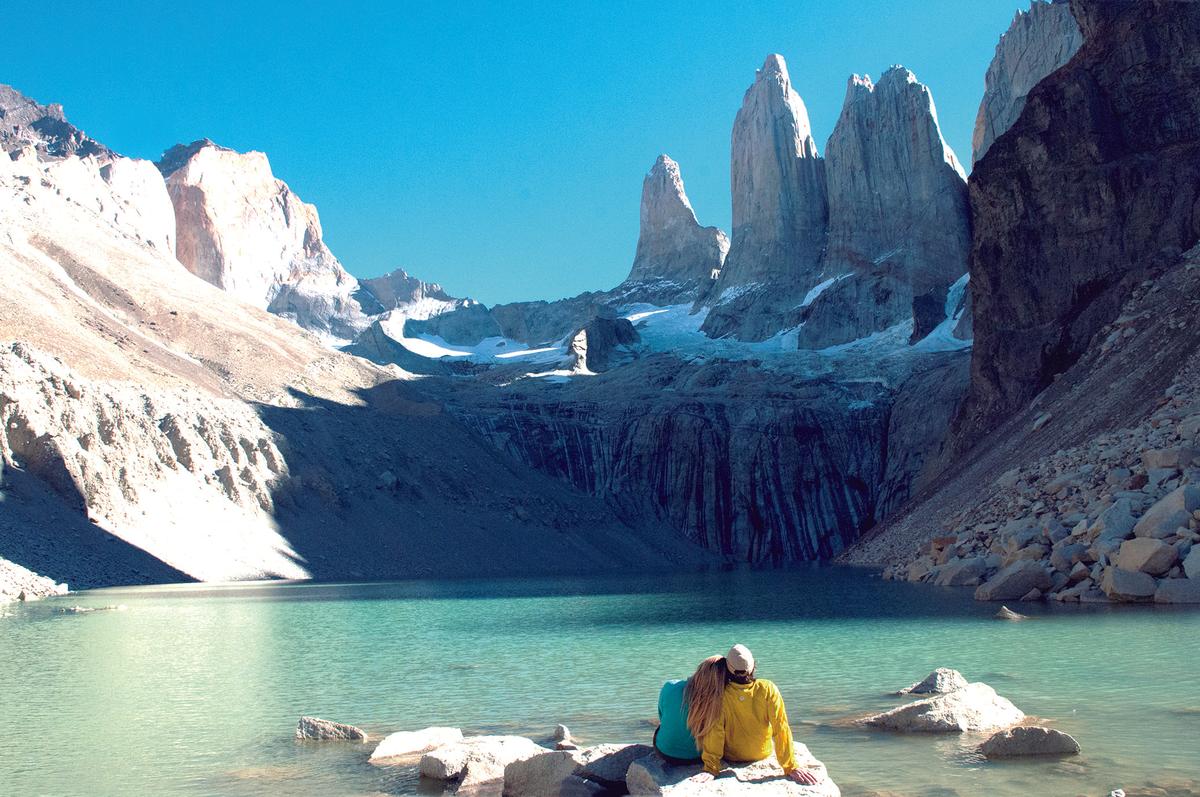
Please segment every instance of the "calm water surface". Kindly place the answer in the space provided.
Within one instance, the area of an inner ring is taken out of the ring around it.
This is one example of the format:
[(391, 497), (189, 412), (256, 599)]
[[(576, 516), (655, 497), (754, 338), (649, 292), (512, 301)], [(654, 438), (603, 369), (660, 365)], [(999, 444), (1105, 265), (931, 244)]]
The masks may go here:
[[(366, 764), (371, 745), (296, 743), (290, 736), (301, 713), (352, 722), (378, 734), (442, 723), (473, 732), (510, 732), (544, 740), (561, 721), (586, 742), (648, 741), (660, 682), (687, 675), (701, 658), (741, 641), (755, 651), (762, 676), (776, 681), (785, 697), (796, 736), (824, 761), (847, 796), (876, 794), (922, 797), (1107, 795), (1111, 788), (1158, 784), (1169, 794), (1200, 788), (1200, 611), (1155, 608), (1034, 607), (1035, 619), (1015, 624), (990, 619), (996, 606), (975, 603), (965, 591), (881, 582), (855, 570), (817, 568), (647, 577), (331, 585), (293, 584), (103, 590), (0, 610), (0, 795), (133, 795), (400, 794), (431, 790), (408, 769), (378, 769)], [(949, 666), (990, 684), (1024, 710), (1076, 736), (1085, 754), (1058, 762), (988, 764), (971, 753), (980, 738), (889, 735), (843, 727), (839, 719), (897, 704), (887, 693), (915, 681), (937, 666)], [(67, 613), (67, 607), (119, 605), (125, 610)]]

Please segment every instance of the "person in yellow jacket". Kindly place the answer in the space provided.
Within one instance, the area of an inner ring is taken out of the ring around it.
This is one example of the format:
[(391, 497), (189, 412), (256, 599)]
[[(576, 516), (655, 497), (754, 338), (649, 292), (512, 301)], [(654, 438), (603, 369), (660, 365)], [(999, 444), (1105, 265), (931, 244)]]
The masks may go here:
[(699, 742), (704, 771), (693, 777), (698, 782), (711, 780), (721, 771), (722, 758), (737, 762), (747, 762), (765, 759), (774, 753), (786, 776), (797, 783), (813, 785), (819, 782), (815, 774), (796, 765), (791, 734), (783, 699), (776, 685), (768, 680), (755, 678), (756, 664), (750, 651), (739, 643), (726, 654), (722, 667), (714, 669), (707, 683), (696, 682), (692, 687), (695, 691), (687, 724)]

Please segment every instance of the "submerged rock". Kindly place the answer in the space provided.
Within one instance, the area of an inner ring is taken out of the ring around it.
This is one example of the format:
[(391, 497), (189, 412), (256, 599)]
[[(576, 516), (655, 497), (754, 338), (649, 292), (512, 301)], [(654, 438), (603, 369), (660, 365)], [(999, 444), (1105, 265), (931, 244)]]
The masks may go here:
[(403, 731), (390, 734), (381, 741), (370, 756), (370, 762), (376, 764), (390, 763), (388, 759), (394, 759), (418, 755), (442, 746), (461, 742), (464, 738), (460, 729), (448, 727), (429, 727), (416, 731)]
[(951, 693), (917, 701), (865, 719), (863, 723), (871, 727), (901, 732), (942, 733), (989, 730), (1011, 726), (1023, 720), (1025, 715), (1008, 700), (998, 695), (993, 688), (983, 683), (973, 683)]
[(303, 716), (299, 720), (295, 734), (297, 739), (316, 740), (344, 740), (365, 742), (369, 739), (367, 733), (357, 727), (309, 716)]
[(948, 693), (967, 686), (969, 682), (959, 671), (948, 668), (937, 668), (923, 680), (897, 692), (898, 695), (913, 694), (941, 694)]
[(812, 771), (820, 780), (816, 785), (802, 785), (787, 778), (774, 758), (747, 764), (731, 765), (733, 776), (724, 776), (705, 783), (696, 783), (688, 779), (704, 770), (700, 764), (685, 766), (669, 766), (661, 756), (656, 753), (637, 760), (630, 765), (627, 775), (627, 786), (631, 795), (669, 795), (676, 797), (740, 796), (751, 797), (840, 797), (840, 789), (829, 777), (824, 765), (814, 757), (805, 745), (794, 742), (794, 753), (798, 766)]
[(979, 751), (988, 758), (1000, 758), (1034, 756), (1055, 756), (1074, 755), (1080, 753), (1080, 746), (1072, 736), (1057, 730), (1039, 727), (1022, 726), (1001, 731), (993, 735), (980, 746)]
[(995, 615), (996, 619), (1011, 621), (1019, 621), (1027, 619), (1029, 618), (1025, 615), (1021, 614), (1010, 609), (1006, 606), (1002, 606)]

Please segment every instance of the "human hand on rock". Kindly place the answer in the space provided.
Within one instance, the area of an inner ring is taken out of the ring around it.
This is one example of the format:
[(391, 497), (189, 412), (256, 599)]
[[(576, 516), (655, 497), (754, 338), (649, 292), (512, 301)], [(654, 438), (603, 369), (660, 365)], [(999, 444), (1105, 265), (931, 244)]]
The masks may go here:
[(816, 775), (812, 772), (806, 769), (795, 769), (788, 773), (788, 777), (792, 780), (798, 783), (808, 785), (816, 785), (819, 781)]

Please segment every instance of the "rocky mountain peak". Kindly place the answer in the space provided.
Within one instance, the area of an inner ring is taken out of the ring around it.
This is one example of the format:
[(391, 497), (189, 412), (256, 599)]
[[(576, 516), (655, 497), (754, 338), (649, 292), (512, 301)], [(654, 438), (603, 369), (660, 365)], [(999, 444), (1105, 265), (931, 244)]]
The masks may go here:
[(626, 283), (662, 280), (689, 283), (709, 279), (722, 268), (729, 246), (725, 233), (715, 227), (701, 227), (686, 193), (679, 165), (666, 154), (659, 156), (644, 179), (640, 209), (640, 232), (634, 263)]
[(821, 276), (831, 284), (809, 301), (800, 335), (800, 346), (817, 348), (847, 342), (913, 319), (915, 339), (921, 337), (943, 320), (949, 286), (965, 273), (970, 245), (966, 179), (958, 160), (941, 135), (932, 95), (909, 69), (893, 65), (874, 84), (867, 75), (849, 78), (844, 106), (826, 148), (825, 173), (827, 185), (829, 221), (827, 247), (821, 263)]
[[(824, 164), (817, 151), (805, 105), (793, 88), (782, 55), (769, 56), (744, 96), (743, 103), (735, 119), (731, 143), (731, 174), (733, 229), (729, 255), (713, 296), (716, 304), (705, 323), (705, 331), (712, 336), (757, 334), (741, 328), (742, 309), (721, 306), (730, 289), (776, 283), (804, 291), (816, 284), (820, 257), (824, 248), (827, 217)], [(744, 291), (735, 291), (733, 296), (745, 296)]]
[(156, 166), (165, 178), (184, 166), (199, 152), (207, 148), (230, 152), (234, 152), (231, 149), (218, 145), (210, 139), (203, 138), (186, 145), (182, 144), (177, 144), (165, 151)]
[(1067, 63), (1082, 46), (1084, 37), (1070, 4), (1064, 0), (1033, 0), (1029, 11), (1017, 11), (1007, 32), (1001, 37), (985, 78), (985, 91), (978, 113), (973, 136), (973, 162), (978, 162), (986, 153), (994, 141), (1011, 127), (1021, 113), (1029, 93), (1041, 80)]
[(106, 160), (116, 155), (110, 149), (91, 138), (68, 122), (61, 104), (42, 105), (8, 85), (0, 84), (0, 150), (11, 153), (27, 146), (33, 146), (42, 160), (65, 158), (74, 155), (81, 157), (92, 156)]
[(350, 340), (369, 323), (354, 295), (360, 288), (324, 244), (317, 208), (301, 201), (284, 182), (274, 177), (267, 156), (260, 152), (239, 153), (204, 139), (169, 149), (158, 163), (174, 206), (177, 225), (176, 256), (194, 274), (253, 305), (295, 320), (299, 325), (335, 340)]
[(359, 295), (359, 299), (366, 311), (371, 314), (379, 314), (402, 306), (414, 304), (426, 299), (431, 299), (441, 302), (455, 302), (459, 301), (446, 293), (440, 284), (427, 282), (411, 275), (405, 270), (400, 268), (377, 277), (360, 280), (360, 284), (370, 296)]

